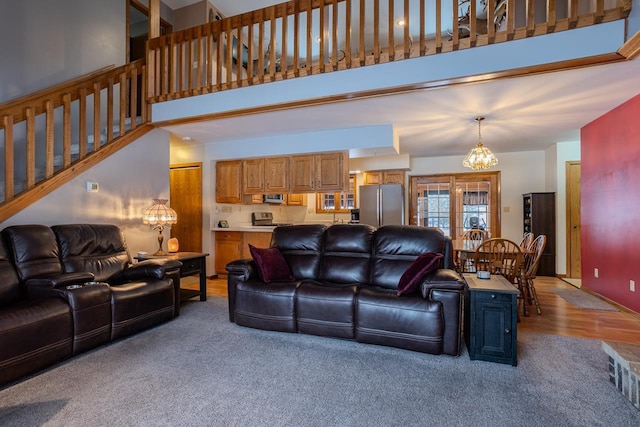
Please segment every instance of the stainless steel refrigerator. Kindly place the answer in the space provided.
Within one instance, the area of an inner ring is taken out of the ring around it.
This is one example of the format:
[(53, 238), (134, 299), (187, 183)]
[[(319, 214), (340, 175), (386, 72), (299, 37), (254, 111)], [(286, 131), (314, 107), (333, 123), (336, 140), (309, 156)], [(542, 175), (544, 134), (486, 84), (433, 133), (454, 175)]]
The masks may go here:
[(400, 225), (404, 224), (404, 187), (400, 184), (384, 184), (382, 185), (365, 185), (359, 187), (360, 215), (359, 222), (377, 227), (385, 225)]

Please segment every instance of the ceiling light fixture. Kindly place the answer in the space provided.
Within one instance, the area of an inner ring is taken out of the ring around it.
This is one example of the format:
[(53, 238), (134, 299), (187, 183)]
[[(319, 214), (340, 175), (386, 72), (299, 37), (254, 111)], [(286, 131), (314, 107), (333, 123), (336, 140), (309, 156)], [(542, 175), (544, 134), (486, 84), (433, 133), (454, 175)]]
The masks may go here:
[(481, 122), (486, 118), (482, 117), (478, 117), (475, 119), (478, 123), (478, 141), (477, 146), (468, 153), (463, 162), (463, 166), (471, 168), (473, 170), (482, 170), (490, 168), (498, 163), (496, 156), (487, 148), (483, 146), (481, 134)]

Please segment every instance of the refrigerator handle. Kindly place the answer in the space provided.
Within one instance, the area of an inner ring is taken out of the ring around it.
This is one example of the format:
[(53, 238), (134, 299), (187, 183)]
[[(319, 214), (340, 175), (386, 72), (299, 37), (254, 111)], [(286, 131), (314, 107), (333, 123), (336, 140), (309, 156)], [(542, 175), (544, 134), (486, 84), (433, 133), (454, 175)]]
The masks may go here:
[(381, 188), (378, 188), (377, 195), (377, 226), (380, 227), (383, 223), (384, 219), (383, 218), (383, 193)]

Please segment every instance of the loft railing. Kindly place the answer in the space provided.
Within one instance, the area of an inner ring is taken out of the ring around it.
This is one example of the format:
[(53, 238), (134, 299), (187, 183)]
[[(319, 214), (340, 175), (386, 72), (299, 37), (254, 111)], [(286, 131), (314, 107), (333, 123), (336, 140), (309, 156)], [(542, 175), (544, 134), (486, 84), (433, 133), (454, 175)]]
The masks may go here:
[(142, 81), (145, 72), (144, 59), (116, 68), (112, 66), (26, 96), (0, 104), (0, 139), (3, 149), (0, 153), (3, 159), (0, 163), (0, 192), (0, 222), (100, 160), (112, 152), (149, 130), (151, 126), (143, 126), (148, 120), (145, 86)]
[(148, 101), (152, 103), (290, 78), (353, 68), (481, 46), (572, 29), (627, 18), (631, 8), (631, 0), (386, 0), (301, 0), (287, 2), (163, 36), (149, 41), (147, 53), (148, 77), (147, 83)]

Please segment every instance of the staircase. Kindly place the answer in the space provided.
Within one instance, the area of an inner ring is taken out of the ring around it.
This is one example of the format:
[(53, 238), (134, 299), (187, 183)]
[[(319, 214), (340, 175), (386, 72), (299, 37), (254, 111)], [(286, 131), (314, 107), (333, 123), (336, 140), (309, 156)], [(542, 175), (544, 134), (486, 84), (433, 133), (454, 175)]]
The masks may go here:
[(145, 70), (143, 59), (117, 68), (112, 66), (26, 96), (0, 104), (0, 129), (4, 136), (3, 161), (0, 165), (0, 221), (7, 219), (35, 201), (67, 182), (77, 174), (83, 172), (153, 128), (148, 122), (146, 95), (142, 81)]

